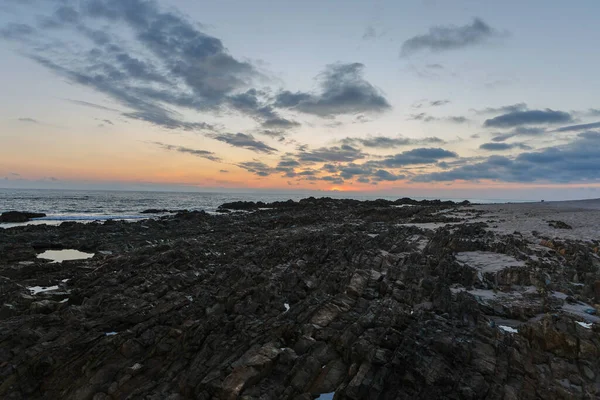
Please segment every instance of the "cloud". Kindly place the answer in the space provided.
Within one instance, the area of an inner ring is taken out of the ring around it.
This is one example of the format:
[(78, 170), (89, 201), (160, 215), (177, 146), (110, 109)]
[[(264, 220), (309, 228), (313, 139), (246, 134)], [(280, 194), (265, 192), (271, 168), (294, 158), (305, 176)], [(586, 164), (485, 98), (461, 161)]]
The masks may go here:
[(572, 141), (566, 145), (549, 147), (538, 151), (522, 153), (513, 158), (493, 155), (481, 162), (460, 166), (447, 171), (424, 174), (414, 177), (413, 180), (424, 182), (464, 180), (474, 181), (481, 180), (488, 180), (508, 182), (549, 182), (556, 183), (579, 182), (600, 182), (600, 154), (597, 150), (600, 145), (600, 132), (586, 132), (580, 134)]
[(575, 125), (567, 126), (556, 129), (556, 132), (564, 132), (583, 131), (598, 128), (600, 128), (600, 122), (594, 122), (596, 123), (591, 123)]
[(431, 101), (430, 100), (429, 105), (433, 107), (442, 106), (450, 103), (450, 100), (434, 100), (436, 101)]
[(374, 175), (372, 179), (376, 181), (394, 181), (401, 180), (406, 178), (406, 175), (400, 175), (402, 174), (397, 175), (393, 174), (388, 171), (381, 169), (377, 170), (373, 175)]
[(470, 121), (469, 119), (463, 116), (455, 116), (439, 117), (435, 117), (427, 113), (423, 112), (422, 113), (410, 114), (408, 120), (416, 120), (428, 123), (428, 122), (441, 121), (449, 122), (453, 123), (460, 124), (466, 123)]
[(385, 30), (379, 29), (373, 26), (374, 25), (370, 25), (366, 27), (364, 32), (362, 36), (362, 39), (367, 41), (370, 40), (374, 40), (383, 36), (388, 32)]
[(508, 132), (500, 133), (496, 134), (491, 140), (495, 142), (503, 142), (513, 137), (522, 136), (538, 136), (542, 134), (547, 132), (545, 128), (533, 127), (528, 127), (520, 126), (522, 127), (517, 127)]
[(222, 169), (218, 172), (225, 173), (229, 173), (229, 171), (224, 169)]
[(267, 120), (262, 123), (263, 128), (280, 129), (289, 129), (297, 127), (301, 125), (301, 124), (295, 121), (294, 121), (278, 117), (280, 118), (274, 118)]
[(263, 142), (255, 139), (252, 134), (236, 133), (222, 133), (218, 134), (208, 134), (207, 136), (214, 139), (228, 144), (235, 147), (245, 148), (253, 151), (262, 153), (271, 154), (277, 152), (277, 149), (273, 148), (269, 146)]
[(486, 143), (482, 144), (479, 148), (483, 150), (494, 151), (504, 151), (514, 149), (516, 148), (530, 151), (531, 147), (522, 143), (508, 143), (490, 142), (492, 143)]
[(67, 101), (73, 104), (97, 109), (107, 111), (116, 112), (121, 113), (122, 111), (112, 108), (84, 101), (78, 100), (69, 99), (65, 99), (65, 101)]
[(363, 40), (371, 40), (376, 38), (377, 37), (377, 33), (375, 28), (373, 26), (369, 26), (367, 27), (366, 27), (365, 31), (362, 37)]
[(380, 91), (363, 78), (364, 65), (359, 63), (343, 64), (330, 64), (319, 77), (321, 90), (318, 94), (299, 92), (293, 93), (289, 91), (280, 92), (276, 97), (274, 107), (285, 108), (322, 117), (331, 117), (344, 114), (369, 113), (380, 113), (391, 109), (390, 104)]
[(257, 175), (263, 177), (265, 177), (277, 172), (279, 172), (275, 169), (270, 167), (264, 163), (258, 160), (242, 162), (236, 165), (237, 166)]
[(22, 40), (27, 38), (31, 36), (36, 32), (34, 28), (26, 24), (16, 23), (10, 23), (0, 29), (0, 38), (7, 40)]
[(407, 151), (391, 156), (389, 156), (380, 161), (374, 161), (370, 163), (373, 165), (378, 165), (390, 168), (395, 168), (408, 165), (425, 164), (431, 164), (443, 159), (459, 157), (456, 153), (440, 148), (419, 148)]
[[(144, 121), (169, 129), (202, 130), (211, 131), (213, 127), (206, 123), (189, 121), (172, 109), (180, 107), (200, 112), (209, 112), (232, 107), (236, 95), (242, 93), (256, 79), (263, 77), (250, 62), (238, 60), (228, 52), (220, 40), (203, 32), (199, 25), (188, 20), (178, 13), (163, 11), (154, 0), (82, 0), (69, 6), (63, 1), (46, 2), (47, 7), (36, 7), (35, 12), (40, 14), (51, 7), (51, 13), (41, 16), (37, 29), (14, 26), (3, 28), (1, 38), (20, 41), (22, 52), (34, 61), (74, 83), (88, 87), (107, 96), (130, 110), (123, 113), (125, 117)], [(255, 115), (259, 110), (248, 108), (245, 112)], [(92, 28), (99, 25), (103, 27), (101, 31)]]
[(348, 138), (342, 139), (342, 143), (353, 145), (359, 144), (365, 147), (376, 148), (394, 148), (404, 146), (430, 144), (442, 144), (446, 142), (438, 137), (428, 137), (419, 139), (402, 137), (402, 136), (395, 137), (377, 136), (371, 136), (364, 138)]
[(181, 153), (190, 154), (198, 157), (207, 159), (216, 162), (222, 162), (222, 159), (220, 157), (216, 156), (214, 152), (203, 150), (194, 149), (186, 147), (180, 146), (171, 145), (160, 142), (148, 142), (155, 145), (161, 148), (169, 151), (173, 151)]
[(525, 111), (529, 108), (526, 103), (522, 102), (523, 103), (518, 103), (511, 105), (504, 106), (493, 108), (495, 107), (488, 107), (484, 109), (478, 110), (472, 110), (478, 114), (495, 114), (504, 113), (502, 114), (511, 113)]
[(486, 120), (484, 124), (485, 127), (507, 128), (525, 125), (558, 124), (570, 122), (572, 121), (572, 117), (569, 113), (561, 111), (557, 111), (549, 109), (543, 110), (514, 111)]
[(447, 26), (435, 26), (430, 28), (428, 33), (412, 37), (404, 42), (401, 48), (401, 56), (409, 56), (415, 53), (425, 50), (432, 52), (438, 52), (459, 49), (484, 43), (490, 39), (502, 36), (499, 32), (492, 28), (480, 18), (475, 18), (472, 23), (462, 26), (449, 25)]
[(36, 124), (40, 124), (42, 123), (37, 120), (32, 118), (26, 117), (24, 118), (18, 118), (18, 121), (23, 122)]
[(410, 114), (408, 119), (411, 120), (416, 120), (426, 122), (431, 122), (436, 120), (438, 119), (426, 113), (422, 112), (423, 113)]
[(341, 145), (343, 146), (323, 147), (308, 151), (309, 150), (302, 151), (297, 154), (297, 158), (301, 161), (306, 162), (350, 162), (367, 157), (367, 154), (360, 151), (360, 150), (349, 145)]

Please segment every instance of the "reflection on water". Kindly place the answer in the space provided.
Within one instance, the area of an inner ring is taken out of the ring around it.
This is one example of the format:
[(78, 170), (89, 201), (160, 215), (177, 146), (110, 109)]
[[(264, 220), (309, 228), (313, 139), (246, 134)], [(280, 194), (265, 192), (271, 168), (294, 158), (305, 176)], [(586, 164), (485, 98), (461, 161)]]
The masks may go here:
[(325, 393), (320, 395), (316, 400), (332, 400), (334, 396), (335, 392), (330, 392), (332, 393)]
[(48, 250), (38, 255), (38, 258), (50, 260), (54, 262), (60, 262), (70, 260), (88, 259), (93, 257), (94, 254), (82, 252), (77, 250), (71, 249), (64, 250)]

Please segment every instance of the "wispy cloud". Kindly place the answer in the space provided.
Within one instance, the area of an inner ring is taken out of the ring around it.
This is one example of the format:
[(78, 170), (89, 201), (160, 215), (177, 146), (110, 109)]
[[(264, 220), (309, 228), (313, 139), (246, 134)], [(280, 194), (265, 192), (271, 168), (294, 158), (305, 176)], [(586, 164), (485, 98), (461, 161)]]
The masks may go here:
[(168, 151), (173, 151), (181, 153), (188, 154), (202, 158), (204, 158), (216, 162), (222, 162), (222, 159), (220, 157), (216, 156), (214, 152), (204, 150), (194, 149), (182, 146), (171, 145), (160, 142), (148, 142)]
[(483, 150), (494, 151), (503, 151), (515, 149), (530, 150), (531, 147), (522, 143), (511, 143), (495, 142), (486, 143), (482, 144), (479, 148)]
[(485, 127), (505, 128), (509, 128), (518, 126), (533, 125), (558, 124), (571, 122), (573, 119), (571, 115), (567, 112), (561, 111), (557, 111), (550, 109), (546, 109), (543, 110), (514, 111), (486, 120), (484, 124)]
[(27, 117), (23, 117), (25, 118), (18, 118), (18, 121), (28, 123), (37, 124), (41, 124), (41, 122), (35, 119)]
[(484, 43), (493, 38), (503, 36), (500, 32), (492, 28), (480, 18), (475, 18), (472, 23), (461, 26), (452, 25), (442, 26), (434, 26), (430, 28), (428, 33), (415, 36), (405, 41), (401, 48), (401, 56), (409, 56), (413, 54), (424, 50), (428, 50), (432, 52), (439, 52), (459, 49)]
[(395, 148), (405, 146), (429, 144), (442, 144), (446, 142), (438, 137), (414, 138), (408, 138), (400, 136), (396, 137), (378, 136), (369, 136), (365, 138), (345, 138), (341, 140), (342, 143), (352, 145), (361, 145), (365, 147), (376, 148)]
[(251, 134), (237, 133), (223, 133), (219, 134), (212, 134), (206, 135), (214, 139), (228, 144), (235, 147), (245, 148), (246, 149), (261, 153), (271, 154), (277, 152), (277, 149), (271, 147), (259, 140), (256, 140)]

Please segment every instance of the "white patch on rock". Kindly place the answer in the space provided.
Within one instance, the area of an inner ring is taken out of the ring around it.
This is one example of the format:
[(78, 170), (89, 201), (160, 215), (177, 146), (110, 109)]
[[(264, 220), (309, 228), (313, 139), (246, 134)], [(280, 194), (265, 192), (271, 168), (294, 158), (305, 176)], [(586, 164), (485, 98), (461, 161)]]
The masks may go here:
[(105, 336), (112, 336), (117, 335), (117, 332), (107, 332), (106, 331)]
[(592, 323), (587, 323), (579, 321), (576, 321), (576, 323), (583, 327), (587, 329), (591, 329), (592, 325)]
[(285, 310), (286, 314), (290, 309), (290, 305), (288, 303), (284, 303)]
[(32, 295), (36, 295), (36, 294), (49, 291), (57, 290), (60, 288), (57, 286), (51, 286), (47, 287), (37, 286), (32, 286), (34, 287), (29, 287), (26, 289), (30, 290)]
[(500, 325), (499, 324), (499, 329), (500, 329), (506, 332), (511, 333), (518, 333), (518, 330), (514, 328), (508, 326)]

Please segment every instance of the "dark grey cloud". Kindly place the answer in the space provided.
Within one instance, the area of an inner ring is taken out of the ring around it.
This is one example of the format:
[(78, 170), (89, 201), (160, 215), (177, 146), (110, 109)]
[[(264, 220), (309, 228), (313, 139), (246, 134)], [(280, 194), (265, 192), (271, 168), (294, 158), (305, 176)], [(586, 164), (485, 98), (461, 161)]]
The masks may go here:
[(240, 162), (237, 166), (257, 175), (263, 177), (265, 177), (278, 172), (276, 169), (270, 167), (266, 164), (258, 160), (252, 160), (254, 161)]
[(505, 128), (509, 128), (518, 126), (533, 125), (558, 124), (571, 122), (573, 119), (570, 113), (562, 111), (557, 111), (550, 109), (543, 110), (539, 110), (517, 111), (511, 112), (486, 120), (484, 124), (485, 127)]
[(414, 103), (411, 107), (417, 109), (419, 109), (425, 107), (437, 107), (445, 105), (450, 103), (452, 101), (443, 99), (444, 100), (428, 100), (424, 99)]
[(529, 127), (521, 126), (513, 129), (507, 132), (498, 133), (493, 136), (491, 140), (495, 142), (503, 142), (511, 138), (516, 137), (524, 136), (528, 137), (529, 136), (538, 136), (543, 134), (547, 132), (546, 128), (534, 127)]
[(363, 164), (363, 165), (352, 163), (347, 164), (337, 168), (340, 176), (345, 179), (350, 179), (355, 176), (359, 176), (370, 175), (373, 173), (373, 168)]
[(18, 23), (10, 23), (5, 26), (0, 28), (0, 38), (7, 40), (21, 40), (33, 35), (36, 31), (34, 28), (26, 24)]
[(461, 26), (452, 25), (444, 26), (434, 26), (430, 28), (428, 33), (415, 36), (405, 41), (401, 48), (401, 56), (409, 56), (420, 51), (427, 50), (434, 52), (438, 52), (459, 49), (484, 43), (490, 39), (502, 36), (502, 34), (491, 27), (480, 18), (475, 18), (472, 23)]
[(414, 177), (413, 180), (426, 182), (437, 181), (470, 180), (488, 180), (510, 182), (552, 182), (556, 183), (579, 182), (600, 182), (600, 154), (597, 150), (600, 146), (600, 132), (586, 132), (580, 134), (571, 142), (565, 145), (546, 148), (538, 151), (522, 153), (513, 158), (498, 156), (491, 156), (483, 161), (467, 165), (460, 166), (447, 171), (424, 174)]
[(349, 145), (340, 145), (342, 146), (322, 147), (317, 149), (301, 151), (297, 153), (298, 160), (305, 162), (352, 162), (356, 160), (365, 158), (368, 154), (362, 152), (361, 150)]
[(437, 137), (428, 137), (419, 139), (402, 137), (371, 136), (364, 138), (348, 138), (342, 139), (342, 143), (353, 145), (360, 145), (371, 148), (394, 148), (413, 145), (434, 144), (444, 144), (445, 141)]
[(402, 167), (408, 165), (427, 164), (431, 164), (443, 159), (459, 157), (456, 153), (440, 148), (419, 148), (407, 151), (391, 156), (389, 156), (379, 161), (372, 161), (371, 164), (392, 168)]
[(279, 117), (275, 118), (269, 119), (262, 123), (262, 127), (269, 129), (289, 129), (297, 127), (301, 125), (301, 124), (295, 121), (286, 119), (284, 118)]
[(350, 180), (354, 179), (358, 182), (365, 183), (387, 181), (394, 181), (406, 179), (406, 175), (393, 173), (368, 163), (363, 164), (349, 163), (348, 164), (336, 166), (330, 165), (323, 169), (332, 174), (337, 173), (339, 175), (330, 175), (323, 180), (337, 180), (340, 184), (339, 180)]
[(229, 171), (224, 169), (222, 169), (218, 172), (225, 173), (229, 173)]
[(340, 177), (336, 176), (323, 176), (325, 177), (321, 177), (320, 180), (332, 183), (333, 184), (342, 184), (344, 183), (344, 179)]
[(263, 142), (255, 139), (252, 134), (236, 133), (218, 133), (213, 134), (208, 134), (207, 136), (214, 139), (228, 144), (235, 147), (245, 148), (253, 151), (262, 153), (271, 154), (277, 152), (277, 149), (273, 148), (269, 146)]
[(37, 124), (41, 124), (38, 120), (31, 118), (27, 117), (23, 117), (25, 118), (18, 118), (18, 121), (23, 122)]
[(394, 181), (406, 179), (406, 175), (398, 174), (398, 175), (391, 173), (387, 170), (380, 169), (376, 171), (375, 171), (372, 178), (370, 179), (377, 181)]
[(436, 100), (428, 102), (430, 103), (428, 104), (433, 107), (442, 106), (450, 103), (450, 100)]
[(438, 119), (424, 112), (420, 113), (410, 114), (408, 118), (410, 120), (416, 120), (426, 122), (431, 122), (436, 120)]
[(488, 107), (483, 109), (477, 110), (472, 110), (478, 114), (498, 114), (502, 113), (503, 114), (519, 112), (528, 110), (528, 107), (526, 103), (522, 102), (523, 103), (517, 103), (512, 105), (508, 105), (499, 107)]
[(323, 117), (330, 117), (343, 114), (370, 113), (379, 113), (391, 109), (390, 104), (380, 91), (370, 83), (363, 78), (364, 65), (359, 63), (339, 64), (328, 65), (326, 69), (319, 77), (321, 92), (316, 94), (285, 91), (279, 93), (276, 97), (274, 106), (280, 108), (286, 108), (309, 114), (313, 114)]
[[(252, 116), (278, 117), (260, 103), (257, 108), (243, 107), (236, 97), (261, 75), (252, 64), (237, 59), (228, 52), (220, 40), (203, 32), (201, 26), (188, 20), (178, 13), (163, 11), (154, 0), (83, 0), (69, 4), (60, 0), (53, 0), (46, 3), (53, 12), (42, 17), (37, 29), (20, 25), (12, 25), (2, 28), (1, 38), (21, 41), (23, 53), (43, 66), (77, 84), (86, 86), (109, 97), (130, 110), (123, 113), (124, 117), (142, 120), (168, 129), (212, 130), (208, 124), (186, 121), (183, 116), (173, 111), (171, 107), (181, 107), (196, 111), (209, 112), (225, 107), (240, 110)], [(102, 24), (103, 31), (94, 30), (92, 26)], [(44, 8), (37, 7), (35, 12), (43, 12)], [(68, 35), (69, 43), (60, 40)]]
[(410, 114), (408, 118), (410, 120), (416, 120), (426, 122), (444, 121), (453, 123), (460, 124), (466, 123), (470, 121), (467, 117), (461, 116), (435, 117), (427, 113), (423, 112), (419, 113)]
[(430, 69), (439, 70), (444, 69), (444, 66), (438, 63), (433, 63), (435, 64), (427, 64), (425, 67), (425, 68)]
[(213, 152), (204, 150), (194, 149), (186, 147), (180, 146), (171, 145), (160, 142), (149, 142), (161, 148), (169, 151), (173, 151), (181, 153), (193, 155), (198, 157), (207, 159), (216, 162), (222, 162), (222, 159)]
[(444, 118), (447, 121), (452, 122), (457, 124), (461, 124), (469, 122), (469, 119), (463, 116), (452, 116)]
[(494, 151), (503, 151), (515, 149), (530, 150), (531, 147), (522, 143), (511, 143), (495, 142), (486, 143), (482, 144), (479, 148), (483, 150)]
[(600, 122), (594, 122), (596, 123), (591, 123), (575, 125), (567, 126), (556, 129), (556, 132), (566, 132), (583, 131), (598, 128), (600, 128)]

